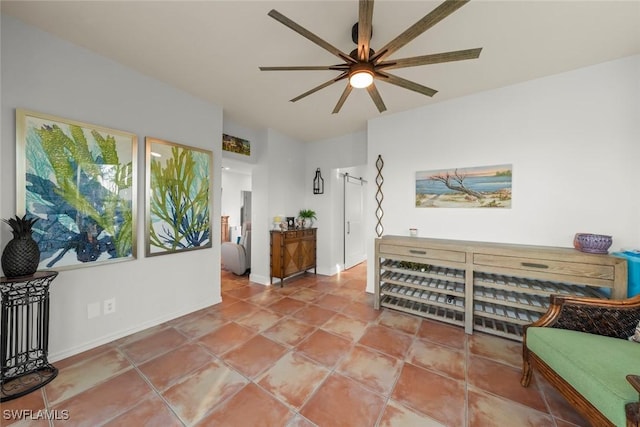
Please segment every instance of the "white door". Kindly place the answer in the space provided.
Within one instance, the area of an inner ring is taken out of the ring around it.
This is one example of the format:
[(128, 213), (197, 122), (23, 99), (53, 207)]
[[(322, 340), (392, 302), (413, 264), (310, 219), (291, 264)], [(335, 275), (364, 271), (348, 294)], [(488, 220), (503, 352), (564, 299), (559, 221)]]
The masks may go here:
[(358, 178), (351, 177), (345, 173), (344, 178), (344, 268), (348, 269), (362, 262), (366, 259), (364, 224), (364, 181)]

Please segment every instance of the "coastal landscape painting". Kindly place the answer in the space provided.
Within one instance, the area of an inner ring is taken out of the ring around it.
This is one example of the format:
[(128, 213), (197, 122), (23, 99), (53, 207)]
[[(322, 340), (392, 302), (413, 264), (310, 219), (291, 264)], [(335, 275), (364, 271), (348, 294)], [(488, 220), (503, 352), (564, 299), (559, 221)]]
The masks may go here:
[(416, 172), (416, 207), (425, 208), (511, 208), (512, 190), (512, 165), (508, 164), (499, 165), (446, 169)]

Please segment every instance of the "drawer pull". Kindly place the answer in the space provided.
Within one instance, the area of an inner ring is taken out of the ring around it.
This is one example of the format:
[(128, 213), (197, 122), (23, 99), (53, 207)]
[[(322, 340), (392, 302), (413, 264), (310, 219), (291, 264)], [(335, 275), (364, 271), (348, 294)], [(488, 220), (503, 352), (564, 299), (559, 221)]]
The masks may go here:
[(426, 255), (427, 253), (426, 251), (422, 250), (418, 250), (410, 249), (409, 252), (413, 254)]
[(545, 269), (549, 268), (549, 266), (544, 264), (534, 263), (526, 262), (522, 262), (521, 265), (525, 267), (529, 267), (536, 268)]

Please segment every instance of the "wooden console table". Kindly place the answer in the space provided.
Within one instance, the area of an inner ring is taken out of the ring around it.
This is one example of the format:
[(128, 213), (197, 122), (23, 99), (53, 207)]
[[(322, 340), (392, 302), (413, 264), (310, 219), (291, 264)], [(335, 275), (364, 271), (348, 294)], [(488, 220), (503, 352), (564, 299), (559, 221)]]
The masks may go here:
[(283, 231), (277, 230), (271, 230), (271, 284), (273, 284), (273, 278), (275, 277), (280, 279), (281, 288), (285, 278), (312, 269), (316, 272), (316, 228), (306, 228), (308, 229), (287, 230)]
[(40, 271), (30, 276), (9, 279), (4, 277), (0, 278), (0, 294), (1, 298), (0, 319), (0, 402), (11, 400), (32, 392), (53, 380), (58, 375), (58, 370), (48, 362), (49, 315), (49, 286), (58, 273), (54, 271)]

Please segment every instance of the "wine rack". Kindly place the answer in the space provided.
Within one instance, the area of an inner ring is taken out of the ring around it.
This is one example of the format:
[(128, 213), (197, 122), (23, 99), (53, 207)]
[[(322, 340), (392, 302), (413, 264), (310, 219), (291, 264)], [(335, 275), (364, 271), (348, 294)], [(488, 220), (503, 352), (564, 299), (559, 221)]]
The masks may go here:
[(391, 260), (387, 260), (382, 263), (381, 288), (380, 292), (384, 296), (380, 301), (381, 306), (437, 319), (445, 322), (464, 326), (465, 299), (465, 270), (434, 266), (428, 264)]
[(561, 248), (447, 240), (394, 236), (384, 236), (376, 240), (375, 308), (384, 307), (464, 327), (466, 332), (480, 331), (521, 341), (523, 326), (538, 320), (549, 309), (549, 295), (558, 294), (600, 298), (625, 298), (627, 283), (626, 259), (605, 255), (585, 254), (569, 248)]

